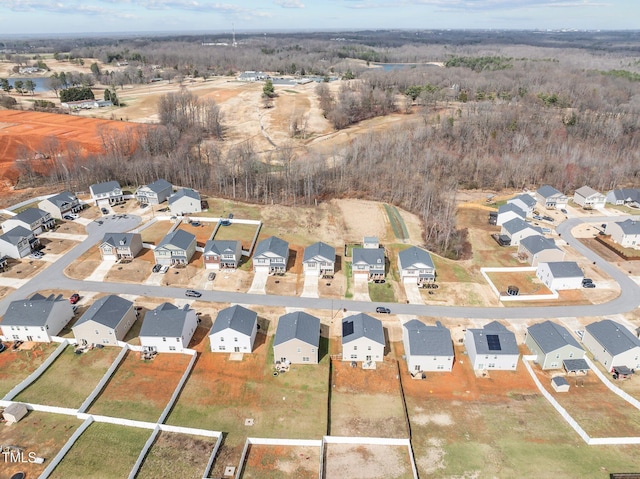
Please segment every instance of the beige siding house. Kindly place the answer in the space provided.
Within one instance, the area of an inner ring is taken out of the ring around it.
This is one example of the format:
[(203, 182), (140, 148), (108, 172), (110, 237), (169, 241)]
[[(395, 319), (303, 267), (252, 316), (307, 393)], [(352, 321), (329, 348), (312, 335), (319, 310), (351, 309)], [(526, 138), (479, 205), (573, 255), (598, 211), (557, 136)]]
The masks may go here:
[(118, 341), (123, 341), (124, 337), (136, 320), (137, 315), (132, 302), (115, 295), (110, 295), (101, 298), (92, 304), (72, 328), (73, 333), (79, 345), (85, 346), (93, 344), (99, 344), (113, 346), (118, 346)]
[(279, 318), (278, 324), (273, 343), (274, 359), (275, 363), (288, 364), (317, 364), (320, 336), (320, 319), (305, 312), (298, 311), (293, 313), (285, 314)]
[(384, 330), (381, 321), (363, 313), (347, 317), (342, 320), (342, 360), (360, 362), (371, 364), (376, 362), (383, 361), (384, 355), (385, 343)]

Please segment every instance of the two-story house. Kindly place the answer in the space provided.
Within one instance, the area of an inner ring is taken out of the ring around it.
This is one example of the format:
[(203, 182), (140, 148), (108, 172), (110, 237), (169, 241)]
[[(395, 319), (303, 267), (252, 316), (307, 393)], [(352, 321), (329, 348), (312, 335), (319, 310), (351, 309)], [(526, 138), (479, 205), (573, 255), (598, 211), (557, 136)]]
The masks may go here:
[(165, 265), (186, 264), (190, 261), (196, 249), (196, 239), (195, 235), (181, 229), (177, 229), (164, 237), (154, 250), (154, 256), (157, 264)]
[(64, 191), (39, 202), (38, 207), (42, 210), (50, 213), (53, 218), (61, 219), (70, 213), (75, 213), (82, 210), (83, 206), (75, 195), (68, 191)]
[(35, 236), (54, 227), (56, 221), (52, 218), (51, 214), (38, 208), (28, 208), (3, 222), (1, 226), (4, 233), (5, 233), (17, 227), (22, 227), (31, 231)]
[(208, 240), (205, 244), (203, 252), (203, 261), (205, 269), (212, 269), (216, 270), (225, 269), (236, 269), (240, 262), (242, 254), (242, 246), (240, 241), (230, 240)]
[(352, 272), (354, 280), (362, 279), (363, 280), (384, 280), (386, 268), (384, 249), (380, 248), (360, 248), (354, 247), (352, 251)]
[(56, 296), (52, 294), (47, 297), (37, 293), (28, 299), (12, 301), (9, 305), (0, 324), (3, 336), (9, 340), (15, 340), (41, 342), (51, 342), (53, 337), (58, 335), (74, 316), (71, 304), (61, 294)]
[(172, 184), (163, 179), (158, 179), (152, 183), (138, 187), (135, 193), (135, 197), (139, 204), (157, 205), (167, 200), (172, 193)]
[(20, 226), (18, 226), (5, 233), (0, 236), (0, 257), (4, 257), (4, 256), (15, 259), (19, 259), (32, 253), (32, 251), (40, 246), (39, 239), (34, 235), (32, 231)]
[(200, 194), (195, 190), (188, 188), (181, 188), (169, 197), (168, 200), (169, 208), (172, 214), (181, 216), (201, 212), (202, 210), (202, 206)]
[(137, 233), (106, 233), (99, 247), (103, 260), (108, 260), (133, 259), (142, 249), (142, 243), (141, 234)]
[(289, 247), (288, 242), (274, 236), (272, 236), (261, 241), (256, 245), (253, 258), (253, 266), (254, 272), (267, 272), (271, 274), (278, 273), (278, 274), (285, 273), (289, 254)]
[(94, 184), (89, 186), (92, 200), (96, 206), (103, 206), (119, 204), (125, 201), (122, 189), (117, 181), (110, 181)]
[(398, 264), (403, 282), (421, 284), (435, 281), (436, 273), (435, 267), (433, 261), (429, 252), (417, 247), (413, 246), (398, 253)]
[(323, 242), (317, 242), (306, 247), (303, 256), (303, 267), (305, 275), (316, 275), (321, 277), (328, 276), (333, 276), (335, 271), (335, 259), (336, 257), (335, 248)]

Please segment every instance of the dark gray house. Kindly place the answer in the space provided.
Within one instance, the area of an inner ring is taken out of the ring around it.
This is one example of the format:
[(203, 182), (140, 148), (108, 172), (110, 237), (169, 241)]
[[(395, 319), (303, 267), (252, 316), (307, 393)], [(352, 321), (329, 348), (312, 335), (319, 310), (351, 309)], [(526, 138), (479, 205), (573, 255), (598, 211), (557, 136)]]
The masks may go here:
[(403, 341), (408, 368), (411, 374), (426, 371), (451, 371), (453, 366), (454, 352), (450, 331), (438, 321), (435, 326), (427, 325), (416, 319), (413, 319), (403, 324)]
[(167, 200), (167, 199), (172, 193), (172, 184), (163, 179), (158, 179), (152, 183), (140, 186), (136, 191), (135, 196), (137, 201), (141, 204), (157, 205)]

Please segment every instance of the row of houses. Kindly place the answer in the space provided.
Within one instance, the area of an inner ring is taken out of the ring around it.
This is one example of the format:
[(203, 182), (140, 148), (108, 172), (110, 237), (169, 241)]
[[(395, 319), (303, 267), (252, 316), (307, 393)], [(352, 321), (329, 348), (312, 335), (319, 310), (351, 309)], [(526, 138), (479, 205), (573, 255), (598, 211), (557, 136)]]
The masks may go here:
[[(202, 201), (200, 195), (197, 191), (190, 188), (180, 188), (175, 192), (173, 192), (173, 185), (164, 179), (158, 179), (152, 183), (138, 187), (135, 192), (134, 196), (140, 205), (158, 205), (166, 201), (172, 214), (179, 215), (184, 215), (202, 212)], [(125, 196), (121, 187), (117, 181), (109, 181), (95, 184), (89, 186), (92, 202), (99, 207), (112, 206), (120, 204), (125, 201)]]
[[(0, 325), (6, 340), (49, 342), (73, 319), (74, 312), (69, 302), (60, 295), (43, 296), (37, 293), (28, 299), (11, 302)], [(109, 295), (96, 300), (71, 328), (79, 346), (98, 345), (119, 346), (139, 315), (132, 302), (115, 295)], [(409, 372), (413, 375), (432, 371), (451, 371), (455, 360), (451, 332), (439, 322), (431, 326), (413, 318), (402, 325), (402, 335)], [(146, 352), (182, 352), (188, 347), (199, 322), (196, 313), (188, 304), (181, 308), (166, 302), (146, 313), (139, 333), (140, 343)], [(524, 342), (543, 370), (564, 368), (568, 372), (586, 372), (585, 350), (567, 329), (549, 320), (528, 327)], [(634, 370), (640, 368), (640, 339), (622, 325), (609, 318), (587, 325), (582, 336), (582, 343), (607, 370), (622, 369)], [(319, 317), (300, 311), (283, 315), (279, 318), (273, 343), (274, 361), (281, 364), (316, 364), (319, 359), (321, 329)], [(480, 328), (468, 328), (463, 337), (468, 357), (474, 370), (516, 370), (520, 353), (515, 335), (496, 320)], [(381, 321), (363, 312), (342, 318), (342, 360), (370, 365), (383, 360), (386, 346), (385, 332)], [(259, 326), (257, 313), (240, 305), (234, 305), (219, 312), (209, 332), (211, 352), (234, 353), (249, 353), (253, 351)]]

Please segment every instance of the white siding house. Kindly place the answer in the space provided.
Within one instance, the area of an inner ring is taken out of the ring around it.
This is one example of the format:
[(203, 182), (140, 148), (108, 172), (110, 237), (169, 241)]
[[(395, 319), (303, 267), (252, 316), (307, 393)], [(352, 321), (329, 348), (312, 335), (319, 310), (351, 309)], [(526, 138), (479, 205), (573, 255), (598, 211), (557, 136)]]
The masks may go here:
[(10, 303), (0, 325), (4, 337), (10, 341), (16, 340), (40, 342), (51, 342), (53, 336), (57, 336), (73, 317), (74, 313), (71, 304), (61, 295), (52, 295), (45, 297), (37, 293), (27, 299), (14, 301)]
[(606, 205), (606, 196), (599, 192), (588, 186), (583, 186), (575, 191), (574, 196), (574, 202), (585, 209), (602, 208)]
[(262, 240), (255, 247), (253, 259), (253, 268), (255, 272), (268, 272), (272, 274), (276, 273), (281, 274), (286, 272), (289, 253), (289, 243), (275, 236), (270, 237)]
[(257, 332), (257, 313), (248, 309), (238, 305), (234, 305), (219, 312), (209, 334), (211, 351), (213, 352), (246, 353), (251, 353)]
[(536, 199), (528, 193), (524, 193), (508, 200), (507, 199), (507, 204), (512, 204), (516, 206), (525, 212), (526, 216), (532, 216), (536, 203)]
[(509, 237), (511, 241), (510, 246), (517, 246), (520, 244), (521, 240), (529, 236), (536, 235), (542, 235), (542, 231), (540, 228), (532, 226), (520, 218), (515, 218), (508, 221), (502, 225), (501, 232), (500, 234)]
[(626, 221), (608, 223), (606, 231), (611, 235), (611, 239), (623, 247), (639, 249), (640, 247), (640, 221), (630, 219), (624, 220)]
[(524, 220), (526, 216), (526, 212), (519, 207), (513, 203), (506, 203), (498, 208), (497, 216), (496, 225), (500, 226), (509, 221), (513, 219), (518, 218)]
[(400, 270), (401, 276), (403, 282), (421, 284), (435, 281), (436, 273), (435, 267), (433, 261), (429, 252), (417, 247), (413, 246), (402, 251), (398, 255), (398, 266)]
[(4, 233), (5, 233), (17, 227), (22, 227), (31, 231), (35, 236), (54, 227), (56, 221), (52, 218), (51, 214), (38, 208), (28, 208), (3, 222), (1, 226)]
[(118, 204), (125, 201), (122, 189), (117, 181), (109, 181), (107, 182), (90, 185), (90, 191), (92, 199), (96, 206), (102, 206)]
[(342, 319), (342, 361), (353, 361), (371, 363), (382, 361), (384, 357), (385, 341), (383, 326), (381, 321), (363, 313), (347, 317)]
[(625, 366), (631, 369), (640, 369), (640, 340), (630, 331), (624, 326), (609, 319), (605, 319), (586, 326), (582, 341), (584, 345), (593, 355), (595, 360), (599, 362), (610, 371), (615, 367), (621, 366)]
[(317, 242), (305, 248), (303, 258), (303, 266), (305, 275), (328, 276), (334, 275), (336, 254), (335, 252), (335, 248), (323, 242)]
[(135, 196), (137, 201), (141, 204), (157, 205), (167, 200), (167, 199), (172, 193), (172, 184), (163, 179), (158, 179), (152, 183), (140, 186), (136, 191)]
[(494, 321), (485, 325), (483, 329), (474, 329), (468, 328), (465, 334), (464, 343), (470, 360), (474, 370), (515, 370), (519, 357), (519, 350), (517, 344), (515, 335), (500, 323)]
[(551, 186), (545, 185), (536, 190), (536, 199), (539, 204), (547, 209), (560, 209), (565, 208), (568, 202), (567, 196)]
[(139, 335), (141, 345), (146, 351), (162, 353), (163, 352), (172, 352), (179, 353), (188, 348), (191, 339), (198, 325), (198, 319), (195, 311), (187, 305), (181, 308), (166, 302), (156, 308), (146, 313), (142, 325)]
[(36, 248), (40, 245), (39, 239), (28, 229), (19, 226), (8, 231), (0, 236), (0, 257), (7, 257), (15, 259), (19, 259), (28, 255)]
[(48, 212), (54, 218), (61, 219), (66, 215), (70, 213), (75, 213), (82, 210), (83, 206), (75, 195), (68, 191), (64, 191), (39, 202), (38, 207), (42, 210)]
[(403, 341), (409, 372), (412, 374), (429, 371), (451, 371), (453, 366), (454, 352), (450, 331), (438, 321), (435, 326), (426, 325), (415, 318), (403, 324)]
[(536, 271), (536, 275), (550, 290), (555, 291), (581, 288), (584, 277), (584, 273), (576, 262), (568, 261), (558, 261), (554, 262), (539, 263)]
[(196, 213), (202, 211), (202, 205), (200, 196), (198, 192), (189, 188), (182, 188), (168, 198), (169, 209), (173, 215), (184, 215)]

